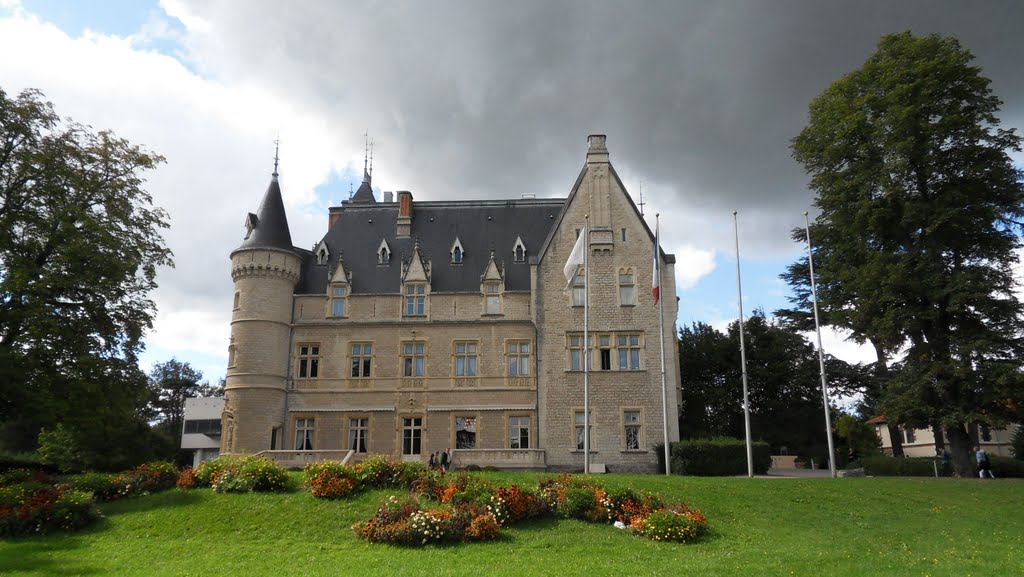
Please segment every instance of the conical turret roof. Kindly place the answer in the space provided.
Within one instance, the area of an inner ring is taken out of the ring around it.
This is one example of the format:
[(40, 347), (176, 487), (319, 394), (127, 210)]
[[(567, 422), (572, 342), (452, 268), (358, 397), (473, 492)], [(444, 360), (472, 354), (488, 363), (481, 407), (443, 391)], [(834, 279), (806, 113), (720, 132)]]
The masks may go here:
[(292, 251), (293, 247), (277, 174), (273, 176), (256, 214), (250, 213), (246, 221), (247, 234), (238, 249), (263, 248), (274, 248)]
[(370, 174), (364, 170), (364, 178), (360, 186), (351, 199), (351, 202), (356, 203), (363, 203), (376, 204), (376, 201), (372, 191)]

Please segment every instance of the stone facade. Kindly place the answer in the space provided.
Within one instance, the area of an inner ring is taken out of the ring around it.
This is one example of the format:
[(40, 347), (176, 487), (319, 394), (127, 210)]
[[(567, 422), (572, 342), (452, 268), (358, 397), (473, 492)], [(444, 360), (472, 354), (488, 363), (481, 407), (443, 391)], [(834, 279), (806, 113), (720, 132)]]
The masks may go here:
[(330, 209), (328, 235), (310, 251), (291, 246), (275, 177), (258, 214), (249, 216), (250, 236), (231, 254), (235, 294), (221, 452), (285, 454), (308, 459), (353, 448), (356, 461), (372, 453), (425, 462), (430, 453), (453, 447), (456, 467), (474, 464), (514, 468), (581, 470), (585, 459), (577, 443), (583, 399), (582, 341), (585, 313), (562, 273), (579, 231), (588, 225), (591, 459), (613, 471), (654, 471), (658, 459), (651, 447), (663, 441), (663, 411), (667, 410), (670, 440), (677, 440), (679, 392), (674, 257), (661, 254), (667, 407), (663, 407), (658, 308), (651, 297), (653, 237), (608, 160), (604, 136), (589, 138), (586, 164), (567, 199), (415, 203), (410, 192), (399, 191), (396, 202), (375, 202), (367, 178), (353, 199)]

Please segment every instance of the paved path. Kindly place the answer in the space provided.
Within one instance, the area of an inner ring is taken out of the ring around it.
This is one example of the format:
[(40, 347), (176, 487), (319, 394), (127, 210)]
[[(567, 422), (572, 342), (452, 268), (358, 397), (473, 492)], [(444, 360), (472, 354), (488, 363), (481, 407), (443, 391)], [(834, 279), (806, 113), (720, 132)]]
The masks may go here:
[(830, 471), (827, 469), (818, 469), (814, 470), (810, 469), (782, 468), (770, 468), (765, 476), (772, 477), (807, 478), (830, 478)]

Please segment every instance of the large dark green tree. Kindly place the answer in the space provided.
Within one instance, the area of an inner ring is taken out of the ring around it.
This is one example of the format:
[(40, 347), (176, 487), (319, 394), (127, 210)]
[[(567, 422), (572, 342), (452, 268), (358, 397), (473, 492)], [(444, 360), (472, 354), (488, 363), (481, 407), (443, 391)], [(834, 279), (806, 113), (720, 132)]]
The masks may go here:
[(146, 377), (137, 367), (136, 356), (156, 311), (148, 293), (156, 286), (157, 267), (171, 264), (171, 253), (165, 246), (159, 230), (168, 227), (166, 212), (153, 206), (141, 175), (159, 164), (163, 159), (107, 132), (61, 119), (39, 91), (28, 90), (13, 98), (0, 88), (0, 422), (20, 421), (22, 431), (60, 424), (64, 431), (81, 436), (82, 443), (111, 441), (102, 431), (128, 430), (138, 424), (139, 412), (148, 398)]
[[(762, 311), (756, 311), (744, 324), (752, 433), (755, 438), (768, 441), (777, 452), (785, 446), (789, 452), (822, 462), (828, 454), (820, 381), (819, 363), (816, 349), (803, 335), (766, 317)], [(725, 334), (701, 322), (681, 329), (679, 341), (682, 385), (682, 403), (680, 417), (681, 436), (685, 438), (724, 436), (743, 438), (745, 434), (738, 334), (738, 322), (733, 322)], [(859, 367), (828, 356), (825, 369), (829, 376), (830, 396), (849, 396), (861, 392), (868, 377)]]
[[(1021, 370), (1022, 307), (1014, 295), (1011, 267), (1016, 263), (1024, 208), (1024, 185), (1008, 153), (1020, 149), (1021, 140), (1014, 130), (1001, 128), (998, 114), (1001, 104), (969, 52), (954, 38), (903, 33), (883, 36), (875, 53), (859, 68), (836, 81), (811, 102), (809, 123), (792, 142), (793, 155), (810, 175), (818, 214), (811, 226), (820, 303), (827, 323), (850, 330), (857, 341), (872, 343), (878, 353), (882, 386), (880, 407), (890, 422), (917, 427), (937, 426), (945, 430), (958, 474), (970, 472), (968, 426), (974, 422), (996, 427), (1020, 418), (1024, 400)], [(806, 259), (792, 266), (786, 280), (800, 290), (796, 303), (807, 310)], [(793, 238), (803, 242), (802, 229)]]
[(153, 398), (151, 405), (153, 417), (174, 441), (176, 446), (180, 446), (184, 415), (185, 399), (192, 397), (208, 397), (215, 396), (223, 390), (202, 380), (203, 372), (186, 363), (173, 358), (168, 361), (156, 364), (150, 374), (151, 387)]

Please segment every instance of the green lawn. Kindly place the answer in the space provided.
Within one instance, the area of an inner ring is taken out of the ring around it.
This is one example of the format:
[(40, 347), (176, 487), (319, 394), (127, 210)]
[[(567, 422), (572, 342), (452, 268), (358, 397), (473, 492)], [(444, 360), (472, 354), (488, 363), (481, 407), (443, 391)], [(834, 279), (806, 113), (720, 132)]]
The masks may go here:
[[(78, 534), (0, 541), (0, 575), (249, 576), (354, 575), (378, 576), (457, 575), (490, 576), (802, 575), (995, 576), (1024, 574), (1024, 480), (860, 478), (844, 479), (776, 479), (708, 478), (608, 475), (599, 478), (609, 486), (630, 485), (699, 507), (708, 515), (712, 532), (694, 545), (660, 543), (637, 538), (610, 526), (571, 521), (545, 522), (506, 530), (506, 539), (497, 542), (408, 549), (357, 541), (349, 526), (370, 516), (389, 491), (379, 491), (338, 502), (320, 501), (305, 493), (236, 495), (177, 490), (104, 505), (105, 519), (97, 526)], [(489, 474), (499, 482), (535, 483), (536, 474)]]

